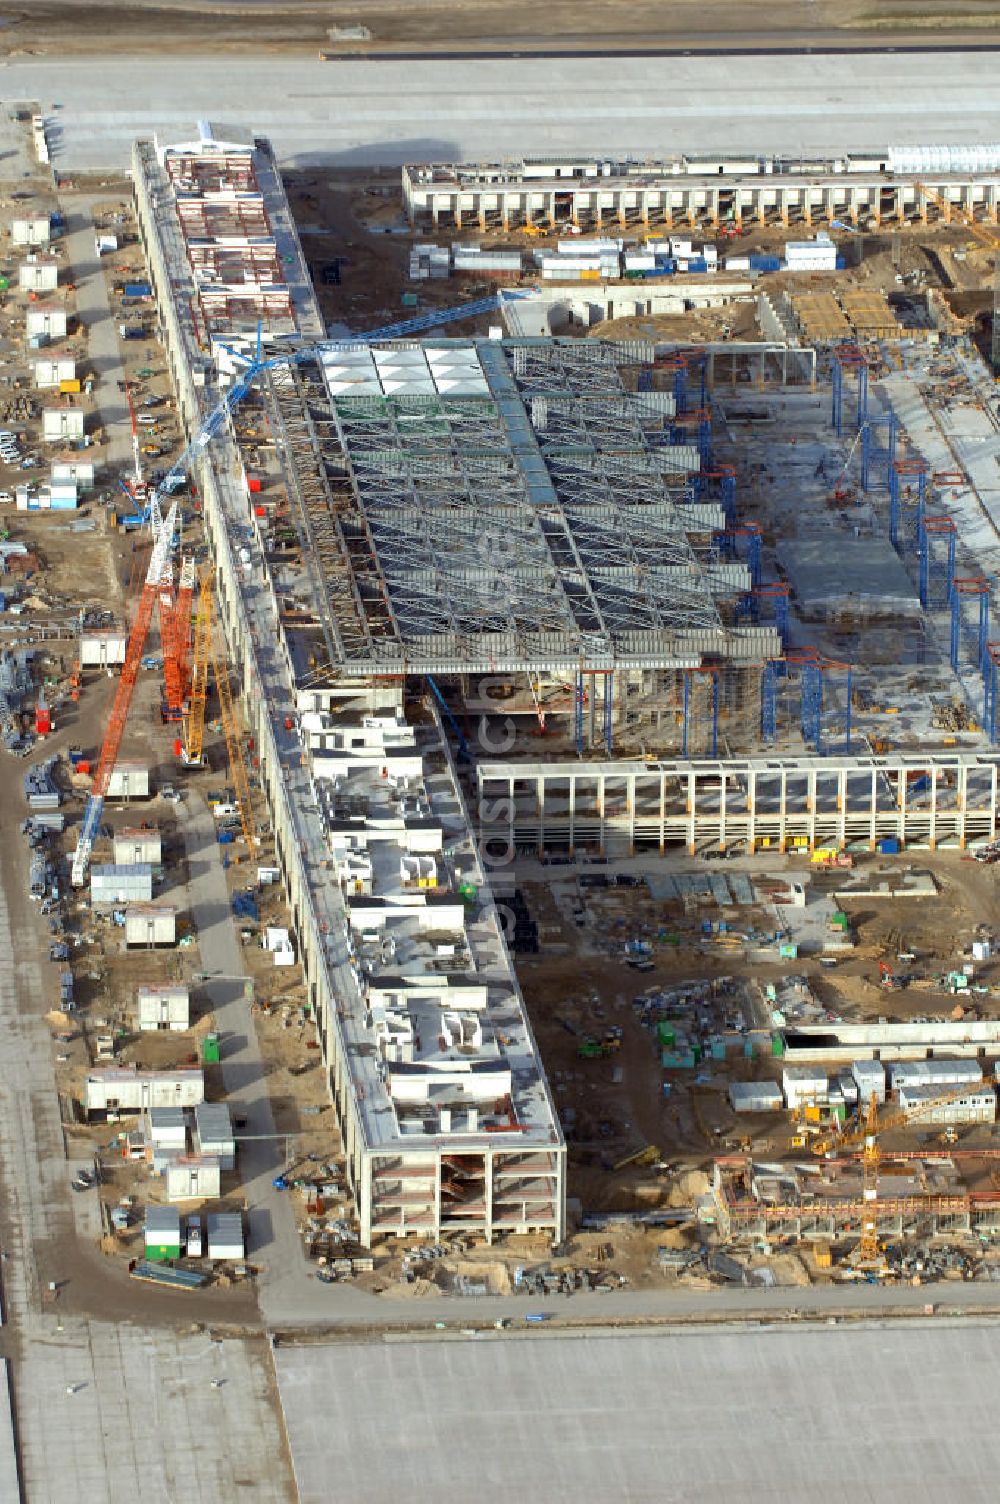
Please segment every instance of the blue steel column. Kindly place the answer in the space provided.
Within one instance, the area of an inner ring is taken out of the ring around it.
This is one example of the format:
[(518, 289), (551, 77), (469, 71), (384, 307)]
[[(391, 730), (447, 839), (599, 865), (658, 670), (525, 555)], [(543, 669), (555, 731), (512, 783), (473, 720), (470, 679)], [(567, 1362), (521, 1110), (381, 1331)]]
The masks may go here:
[(583, 716), (584, 694), (584, 676), (582, 670), (577, 675), (576, 704), (576, 739), (578, 756), (583, 756)]
[(766, 744), (772, 744), (776, 738), (777, 669), (773, 660), (768, 660), (764, 665), (761, 694), (761, 729), (762, 741)]
[(682, 758), (688, 758), (688, 727), (689, 721), (690, 671), (686, 669), (683, 672), (683, 711), (682, 734)]

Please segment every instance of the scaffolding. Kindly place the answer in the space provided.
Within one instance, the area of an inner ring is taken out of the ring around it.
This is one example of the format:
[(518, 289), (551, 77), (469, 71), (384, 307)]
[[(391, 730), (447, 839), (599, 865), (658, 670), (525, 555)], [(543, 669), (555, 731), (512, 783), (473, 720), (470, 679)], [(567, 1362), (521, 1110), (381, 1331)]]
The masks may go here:
[(839, 437), (843, 431), (843, 412), (845, 384), (853, 376), (856, 381), (856, 412), (855, 431), (862, 431), (868, 415), (868, 362), (864, 353), (855, 343), (836, 346), (833, 351), (832, 384), (832, 423)]
[[(985, 576), (956, 577), (952, 582), (950, 659), (952, 668), (956, 673), (960, 670), (963, 626), (967, 637), (971, 635), (975, 641), (974, 665), (978, 672), (985, 673), (986, 667), (989, 626), (989, 581)], [(966, 601), (979, 602), (972, 609), (977, 623), (971, 630), (965, 616), (964, 608)]]
[(861, 488), (865, 493), (874, 488), (891, 488), (898, 430), (894, 412), (890, 409), (887, 415), (878, 419), (869, 414), (862, 428)]
[[(803, 741), (821, 756), (831, 753), (851, 753), (853, 674), (851, 665), (822, 655), (814, 648), (802, 648), (789, 654), (785, 663), (797, 670), (799, 683), (800, 725)], [(831, 729), (831, 719), (838, 713), (843, 715), (843, 744), (830, 746), (831, 730), (841, 731), (839, 720)], [(831, 692), (839, 679), (845, 688), (842, 706), (834, 701)]]
[[(781, 645), (770, 625), (734, 625), (735, 603), (759, 581), (759, 563), (720, 558), (712, 537), (725, 527), (725, 505), (698, 497), (689, 477), (699, 469), (700, 451), (688, 444), (674, 445), (675, 399), (670, 392), (631, 389), (632, 380), (653, 369), (650, 345), (573, 341), (440, 341), (375, 349), (371, 372), (395, 362), (423, 372), (414, 382), (352, 395), (351, 384), (326, 378), (348, 347), (332, 345), (269, 375), (269, 394), (289, 482), (291, 509), (318, 594), (329, 606), (322, 623), (330, 663), (338, 670), (369, 674), (557, 673), (685, 669), (706, 659), (758, 664)], [(433, 389), (427, 353), (442, 360), (451, 350), (476, 377), (476, 394)], [(680, 428), (707, 425), (709, 416), (698, 408)], [(720, 474), (720, 490), (732, 493), (735, 472)], [(613, 714), (604, 713), (606, 745)]]
[(920, 603), (925, 610), (937, 606), (948, 606), (951, 600), (955, 566), (957, 532), (953, 518), (941, 516), (929, 516), (923, 513), (918, 520), (919, 590)]
[(904, 509), (916, 506), (916, 516), (913, 537), (919, 536), (920, 527), (925, 511), (928, 467), (924, 461), (916, 457), (905, 457), (892, 460), (889, 471), (889, 488), (890, 500), (889, 531), (890, 541), (897, 552), (903, 553), (903, 530)]

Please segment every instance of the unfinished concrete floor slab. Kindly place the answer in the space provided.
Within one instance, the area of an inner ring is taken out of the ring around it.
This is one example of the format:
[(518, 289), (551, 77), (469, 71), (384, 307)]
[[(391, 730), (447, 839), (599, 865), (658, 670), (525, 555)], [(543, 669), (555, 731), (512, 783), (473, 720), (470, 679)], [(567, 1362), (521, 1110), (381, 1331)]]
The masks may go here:
[(437, 1504), (506, 1504), (515, 1499), (561, 1504), (679, 1504), (739, 1500), (741, 1504), (829, 1504), (849, 1498), (880, 1504), (923, 1504), (960, 1497), (967, 1504), (996, 1498), (1000, 1451), (991, 1402), (1000, 1373), (995, 1326), (923, 1322), (910, 1328), (812, 1328), (533, 1335), (279, 1348), (275, 1358), (301, 1504), (395, 1504), (401, 1493)]

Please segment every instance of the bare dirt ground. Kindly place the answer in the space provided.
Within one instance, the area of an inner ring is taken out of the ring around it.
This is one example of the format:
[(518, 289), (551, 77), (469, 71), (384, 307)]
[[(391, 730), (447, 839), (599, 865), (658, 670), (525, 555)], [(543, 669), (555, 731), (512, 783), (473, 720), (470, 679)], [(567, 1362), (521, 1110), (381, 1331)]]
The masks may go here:
[[(994, 0), (955, 0), (949, 5), (923, 0), (837, 0), (805, 10), (798, 0), (781, 0), (765, 9), (732, 0), (636, 0), (627, 5), (555, 0), (542, 13), (529, 4), (487, 0), (351, 0), (335, 6), (321, 0), (220, 0), (208, 7), (186, 0), (160, 0), (122, 5), (110, 0), (25, 0), (4, 9), (1, 47), (12, 53), (106, 52), (110, 25), (128, 42), (128, 50), (221, 53), (325, 51), (337, 56), (369, 52), (493, 51), (562, 49), (568, 52), (621, 48), (637, 51), (676, 47), (708, 51), (719, 48), (877, 47), (885, 41), (931, 46), (958, 43), (985, 44), (995, 37), (1000, 11)], [(364, 27), (369, 36), (349, 34), (356, 27)]]

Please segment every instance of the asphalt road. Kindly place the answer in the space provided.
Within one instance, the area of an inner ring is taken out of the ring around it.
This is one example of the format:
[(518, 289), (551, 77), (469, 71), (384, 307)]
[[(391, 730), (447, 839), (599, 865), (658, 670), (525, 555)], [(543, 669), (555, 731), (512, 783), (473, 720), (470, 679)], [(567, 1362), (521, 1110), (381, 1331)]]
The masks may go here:
[[(796, 153), (875, 148), (886, 144), (961, 143), (1000, 140), (1000, 96), (995, 87), (995, 59), (986, 51), (923, 53), (806, 56), (574, 58), (436, 62), (340, 61), (276, 57), (239, 59), (92, 56), (85, 60), (15, 56), (0, 69), (0, 92), (6, 101), (37, 101), (53, 122), (52, 159), (60, 172), (122, 170), (135, 136), (155, 133), (166, 142), (192, 138), (198, 118), (209, 118), (219, 135), (248, 130), (273, 138), (284, 165), (385, 165), (410, 160), (494, 159), (528, 153), (649, 153), (737, 149)], [(0, 147), (14, 137), (11, 124), (0, 123)]]

